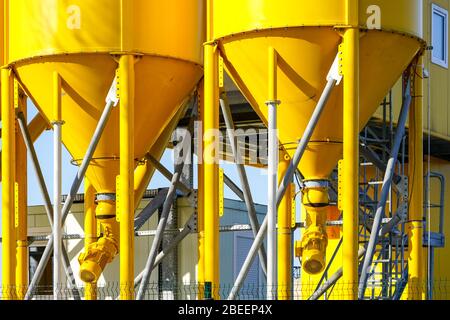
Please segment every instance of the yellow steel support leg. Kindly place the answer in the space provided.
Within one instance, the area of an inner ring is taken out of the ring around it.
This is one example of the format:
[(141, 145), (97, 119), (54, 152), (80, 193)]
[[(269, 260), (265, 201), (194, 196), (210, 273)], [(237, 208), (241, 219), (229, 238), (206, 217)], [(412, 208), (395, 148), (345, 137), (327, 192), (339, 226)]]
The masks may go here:
[(15, 298), (15, 275), (16, 257), (15, 222), (15, 121), (15, 115), (13, 103), (13, 84), (14, 78), (11, 69), (5, 68), (1, 70), (1, 94), (2, 136), (2, 175), (3, 179), (2, 184), (2, 299), (7, 300), (11, 300)]
[[(353, 26), (346, 29), (344, 34), (343, 47), (343, 62), (344, 90), (343, 97), (344, 101), (343, 112), (344, 118), (343, 122), (344, 130), (344, 149), (343, 153), (344, 159), (343, 182), (344, 197), (343, 198), (343, 276), (344, 286), (343, 298), (351, 300), (357, 299), (358, 278), (358, 222), (359, 198), (358, 186), (359, 180), (359, 29), (353, 19), (349, 19)], [(357, 11), (357, 1), (349, 0), (349, 17), (354, 17), (354, 11)]]
[[(219, 150), (217, 138), (219, 121), (219, 113), (218, 62), (219, 56), (218, 49), (215, 43), (210, 41), (204, 45), (204, 142), (203, 173), (204, 187), (207, 192), (203, 198), (204, 204), (203, 209), (205, 213), (204, 220), (205, 248), (205, 284), (211, 284), (212, 296), (213, 299), (218, 299), (219, 269), (219, 199), (218, 195), (219, 191), (219, 178), (218, 155)], [(208, 40), (212, 40), (212, 0), (207, 0), (207, 36)]]
[[(199, 138), (198, 141), (198, 153), (199, 157), (198, 166), (198, 178), (197, 201), (197, 218), (198, 240), (198, 284), (199, 288), (198, 299), (203, 301), (204, 295), (205, 269), (205, 244), (204, 221), (204, 208), (203, 210), (205, 193), (204, 180), (204, 168), (203, 161), (200, 161), (204, 150), (203, 139)], [(200, 123), (204, 123), (204, 85), (202, 81), (199, 85), (198, 99), (199, 105), (199, 115)], [(198, 137), (203, 137), (203, 127), (198, 133)]]
[[(18, 299), (23, 300), (27, 291), (28, 277), (28, 251), (27, 228), (27, 151), (25, 143), (19, 129), (17, 127), (16, 134), (16, 167), (15, 167), (17, 186), (17, 194), (18, 198), (16, 204), (18, 206), (16, 224), (17, 251), (16, 280), (16, 291)], [(18, 96), (19, 110), (23, 113), (26, 119), (27, 110), (26, 96), (19, 92), (15, 92)]]
[(409, 190), (410, 194), (409, 219), (407, 226), (409, 242), (408, 249), (409, 247), (408, 269), (409, 273), (408, 292), (408, 299), (413, 300), (421, 300), (425, 299), (425, 280), (424, 275), (425, 263), (422, 246), (423, 238), (423, 216), (424, 212), (423, 207), (423, 128), (422, 124), (423, 114), (423, 58), (420, 58), (416, 70), (414, 96), (414, 103), (413, 107), (410, 111), (409, 125), (409, 162), (408, 166), (409, 176)]
[(120, 188), (119, 192), (120, 210), (120, 288), (120, 296), (121, 300), (130, 300), (134, 299), (134, 199), (134, 138), (133, 134), (134, 128), (134, 97), (135, 89), (134, 56), (130, 55), (124, 55), (120, 57), (119, 68), (119, 81), (120, 109)]
[[(85, 213), (84, 221), (85, 243), (85, 251), (89, 250), (89, 245), (97, 241), (97, 224), (96, 213), (95, 194), (96, 192), (93, 186), (86, 177), (84, 186), (85, 190), (84, 197), (84, 215)], [(97, 285), (95, 281), (91, 283), (85, 283), (85, 300), (97, 300)]]
[[(290, 300), (292, 296), (292, 236), (291, 221), (293, 212), (292, 211), (292, 197), (291, 199), (293, 185), (291, 183), (286, 191), (285, 195), (281, 201), (278, 210), (278, 240), (277, 244), (278, 262), (278, 300)], [(278, 185), (288, 169), (290, 159), (284, 151), (280, 151), (278, 170)]]

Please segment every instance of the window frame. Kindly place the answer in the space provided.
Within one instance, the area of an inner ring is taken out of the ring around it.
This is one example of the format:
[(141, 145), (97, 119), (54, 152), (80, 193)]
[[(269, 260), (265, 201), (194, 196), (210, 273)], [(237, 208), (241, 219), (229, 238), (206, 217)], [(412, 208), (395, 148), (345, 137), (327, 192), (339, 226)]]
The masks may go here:
[(435, 13), (444, 17), (445, 24), (444, 29), (444, 42), (443, 46), (445, 51), (444, 53), (445, 57), (444, 61), (439, 58), (435, 57), (433, 50), (431, 53), (431, 57), (432, 63), (448, 69), (448, 55), (449, 57), (448, 48), (448, 10), (445, 9), (436, 4), (432, 3), (431, 12), (431, 42), (433, 45), (434, 41), (433, 36), (434, 32), (433, 31), (433, 27), (434, 17)]

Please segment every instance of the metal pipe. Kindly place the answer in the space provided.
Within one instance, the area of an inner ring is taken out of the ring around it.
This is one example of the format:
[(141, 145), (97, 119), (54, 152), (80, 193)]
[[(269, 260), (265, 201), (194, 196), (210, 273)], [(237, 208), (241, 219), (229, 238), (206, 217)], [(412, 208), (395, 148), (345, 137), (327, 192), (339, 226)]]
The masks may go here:
[(218, 73), (219, 51), (218, 46), (213, 42), (212, 25), (213, 1), (207, 0), (206, 4), (207, 26), (207, 41), (204, 46), (204, 104), (203, 121), (204, 129), (203, 142), (204, 146), (203, 151), (203, 178), (205, 188), (208, 188), (208, 195), (203, 197), (204, 204), (203, 209), (205, 213), (204, 217), (205, 257), (205, 283), (211, 286), (211, 292), (205, 292), (205, 296), (215, 299), (219, 298), (217, 287), (219, 283), (219, 271), (220, 267), (219, 262), (219, 184), (219, 165), (218, 161), (219, 149), (218, 133), (219, 125), (219, 111), (217, 105), (219, 99), (218, 92)]
[(161, 243), (163, 233), (165, 229), (169, 212), (172, 206), (176, 196), (176, 185), (177, 181), (179, 181), (183, 167), (183, 163), (177, 165), (171, 183), (163, 208), (155, 237), (152, 243), (152, 246), (147, 260), (142, 279), (138, 292), (136, 299), (139, 300), (143, 300), (148, 284), (153, 266), (156, 258), (157, 252)]
[(388, 161), (386, 168), (381, 191), (380, 199), (378, 203), (370, 235), (370, 238), (367, 247), (367, 251), (364, 258), (363, 266), (361, 272), (358, 295), (359, 299), (362, 299), (364, 295), (370, 270), (378, 241), (379, 230), (381, 225), (381, 221), (385, 214), (386, 203), (388, 199), (390, 192), (394, 175), (396, 163), (405, 131), (405, 127), (411, 102), (410, 87), (410, 81), (409, 79), (406, 88), (406, 92), (400, 113), (392, 150), (391, 151), (391, 156)]
[[(95, 151), (111, 113), (112, 108), (118, 103), (118, 100), (113, 100), (114, 95), (108, 95), (106, 101), (106, 105), (95, 131), (85, 155), (72, 184), (70, 191), (67, 197), (62, 210), (62, 224), (64, 224), (65, 219), (66, 219), (82, 181), (84, 178), (86, 171)], [(32, 298), (33, 292), (36, 285), (38, 284), (52, 253), (53, 249), (53, 237), (51, 237), (48, 242), (42, 256), (34, 275), (32, 279), (25, 298), (27, 300)], [(111, 89), (115, 89), (115, 79)]]
[(245, 199), (243, 191), (233, 182), (231, 178), (229, 178), (225, 173), (224, 176), (224, 183), (233, 193), (243, 201), (245, 201)]
[(119, 199), (120, 243), (120, 296), (121, 300), (134, 300), (134, 210), (134, 124), (134, 105), (135, 83), (135, 72), (134, 67), (135, 59), (133, 55), (121, 55), (119, 63), (119, 76), (120, 114), (120, 180)]
[[(243, 188), (243, 195), (247, 210), (250, 223), (252, 227), (253, 236), (256, 237), (259, 230), (259, 224), (254, 203), (249, 184), (248, 179), (244, 165), (242, 162), (242, 156), (236, 140), (234, 123), (233, 122), (230, 108), (226, 98), (226, 94), (224, 91), (221, 95), (220, 104), (223, 116), (226, 124), (228, 136), (229, 138), (237, 169), (240, 181)], [(260, 264), (264, 274), (267, 272), (266, 263), (267, 258), (264, 246), (264, 243), (258, 251)]]
[[(202, 138), (203, 136), (203, 129), (201, 125), (204, 121), (204, 84), (202, 79), (198, 86), (198, 109), (197, 118), (199, 121), (197, 136), (197, 150), (196, 150), (198, 159), (197, 172), (197, 212), (198, 252), (198, 274), (197, 278), (198, 288), (197, 300), (203, 300), (205, 296), (204, 286), (205, 282), (205, 246), (204, 221), (205, 217), (204, 210), (204, 200), (205, 194), (203, 158), (204, 143)], [(226, 180), (225, 175), (224, 176), (224, 180)]]
[(53, 177), (53, 240), (54, 244), (53, 257), (53, 296), (54, 300), (61, 300), (63, 297), (61, 288), (64, 286), (62, 266), (62, 214), (61, 210), (62, 178), (62, 126), (63, 124), (61, 110), (61, 79), (58, 73), (53, 73), (53, 119), (52, 123), (53, 127), (53, 170), (54, 168)]
[[(292, 230), (291, 226), (292, 220), (292, 192), (293, 184), (291, 183), (278, 208), (278, 224), (277, 241), (278, 253), (277, 257), (278, 263), (278, 300), (291, 300), (292, 296)], [(285, 152), (280, 150), (280, 161), (278, 167), (278, 177), (282, 177), (289, 166), (289, 157)]]
[[(344, 149), (343, 156), (344, 160), (343, 179), (343, 187), (344, 192), (343, 203), (343, 273), (345, 285), (349, 288), (348, 295), (344, 297), (347, 300), (353, 300), (357, 299), (358, 289), (358, 261), (357, 257), (358, 249), (358, 224), (359, 202), (359, 104), (359, 50), (360, 33), (357, 23), (345, 29), (342, 50), (344, 84), (343, 87), (343, 141)], [(354, 0), (347, 0), (349, 18), (358, 12), (358, 2)]]
[(15, 276), (16, 254), (15, 229), (15, 133), (15, 113), (13, 103), (12, 90), (14, 79), (12, 70), (7, 68), (1, 68), (1, 105), (2, 133), (2, 224), (2, 299), (7, 300), (11, 300), (15, 299)]
[(48, 191), (39, 162), (37, 155), (30, 133), (26, 124), (26, 120), (23, 113), (19, 112), (17, 116), (17, 120), (21, 131), (24, 138), (25, 143), (31, 158), (33, 167), (35, 172), (37, 176), (39, 189), (41, 193), (42, 197), (44, 201), (44, 207), (52, 229), (53, 221), (53, 210), (52, 205)]
[[(17, 252), (16, 277), (16, 292), (18, 300), (23, 300), (26, 293), (26, 289), (28, 284), (28, 272), (29, 268), (28, 264), (28, 244), (27, 233), (28, 229), (27, 204), (27, 151), (23, 137), (21, 137), (21, 133), (17, 131), (15, 134), (16, 136), (16, 161), (15, 168), (17, 184), (17, 197), (17, 226), (16, 230)], [(18, 96), (19, 110), (26, 114), (27, 110), (26, 96), (21, 92), (17, 92)]]
[[(85, 251), (89, 250), (88, 249), (89, 245), (97, 241), (97, 222), (95, 210), (96, 210), (95, 197), (96, 190), (92, 184), (89, 179), (85, 178), (84, 189), (85, 189), (84, 196), (84, 231), (85, 235), (84, 244)], [(97, 284), (93, 283), (85, 282), (85, 300), (97, 300)]]
[(268, 95), (269, 99), (266, 104), (268, 108), (268, 206), (267, 213), (268, 219), (267, 242), (267, 300), (276, 300), (276, 285), (277, 281), (276, 276), (277, 272), (276, 257), (276, 234), (277, 212), (277, 205), (276, 201), (277, 191), (278, 146), (277, 127), (277, 108), (280, 103), (277, 100), (277, 53), (273, 47), (269, 47), (269, 90)]
[[(149, 153), (148, 152), (145, 156), (145, 157), (163, 176), (170, 181), (172, 180), (172, 173), (164, 166)], [(192, 191), (190, 188), (180, 181), (179, 181), (176, 186), (180, 191), (187, 195), (191, 193)]]
[(420, 57), (414, 69), (415, 78), (414, 89), (414, 104), (411, 110), (409, 120), (409, 162), (408, 167), (410, 200), (409, 213), (409, 220), (407, 224), (409, 243), (408, 249), (409, 253), (408, 262), (408, 300), (424, 300), (426, 295), (424, 276), (425, 272), (424, 268), (425, 262), (423, 250), (423, 220), (424, 216), (423, 203), (423, 127), (422, 121), (423, 117), (423, 57)]

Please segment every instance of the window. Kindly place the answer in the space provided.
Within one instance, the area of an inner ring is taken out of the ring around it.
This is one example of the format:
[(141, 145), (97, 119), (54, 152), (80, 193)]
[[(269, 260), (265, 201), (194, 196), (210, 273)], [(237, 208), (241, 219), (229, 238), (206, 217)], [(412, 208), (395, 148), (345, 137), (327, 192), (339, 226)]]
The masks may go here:
[(433, 48), (432, 55), (432, 62), (445, 68), (448, 68), (448, 11), (432, 3), (432, 44)]

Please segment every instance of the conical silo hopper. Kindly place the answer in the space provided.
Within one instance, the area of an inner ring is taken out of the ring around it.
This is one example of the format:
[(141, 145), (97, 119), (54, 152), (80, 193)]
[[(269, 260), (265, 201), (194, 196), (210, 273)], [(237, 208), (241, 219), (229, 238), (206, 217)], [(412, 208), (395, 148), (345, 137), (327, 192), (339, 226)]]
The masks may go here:
[[(203, 1), (197, 0), (180, 1), (176, 0), (161, 1), (157, 0), (81, 0), (77, 1), (55, 0), (9, 0), (9, 15), (14, 18), (9, 21), (9, 33), (10, 45), (8, 62), (22, 85), (35, 102), (47, 121), (52, 121), (52, 80), (55, 73), (60, 76), (62, 83), (62, 118), (64, 122), (62, 139), (64, 144), (77, 164), (81, 163), (105, 106), (105, 100), (118, 68), (117, 55), (132, 54), (136, 56), (135, 73), (134, 156), (136, 166), (154, 144), (177, 114), (182, 103), (195, 87), (202, 75), (202, 43), (204, 38), (203, 13)], [(96, 281), (106, 263), (111, 261), (118, 252), (118, 239), (115, 207), (116, 177), (119, 173), (119, 105), (112, 112), (86, 174), (96, 190), (98, 199), (97, 218), (103, 222), (104, 236), (82, 257), (81, 276), (84, 281)]]
[[(327, 82), (327, 75), (338, 53), (338, 48), (342, 41), (340, 28), (346, 25), (346, 0), (323, 0), (319, 1), (299, 0), (215, 0), (213, 4), (213, 33), (224, 60), (226, 68), (231, 77), (263, 121), (268, 122), (267, 94), (268, 90), (268, 49), (273, 48), (278, 56), (277, 97), (281, 102), (277, 110), (279, 140), (285, 150), (292, 157), (323, 91)], [(360, 113), (359, 124), (362, 130), (388, 91), (395, 83), (423, 46), (422, 35), (422, 0), (374, 0), (359, 0), (359, 22), (361, 31), (360, 46)], [(342, 156), (343, 146), (343, 85), (339, 84), (333, 91), (310, 140), (299, 167), (307, 182), (303, 195), (303, 202), (307, 212), (307, 228), (304, 233), (300, 248), (303, 269), (308, 273), (317, 274), (324, 269), (327, 238), (325, 231), (326, 207), (328, 203), (327, 182), (330, 173)], [(381, 29), (369, 29), (367, 22), (373, 22), (374, 13), (381, 13)]]

